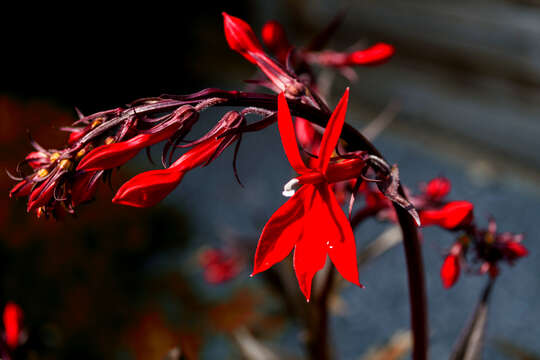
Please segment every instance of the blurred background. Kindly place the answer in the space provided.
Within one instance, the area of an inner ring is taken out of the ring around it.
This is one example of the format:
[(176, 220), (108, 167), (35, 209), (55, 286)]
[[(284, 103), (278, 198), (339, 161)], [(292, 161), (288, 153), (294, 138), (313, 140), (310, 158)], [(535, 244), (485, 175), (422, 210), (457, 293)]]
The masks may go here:
[[(2, 15), (2, 78), (0, 82), (0, 166), (12, 170), (30, 150), (27, 131), (45, 148), (61, 147), (67, 136), (56, 129), (75, 121), (75, 106), (87, 114), (123, 105), (141, 97), (194, 92), (209, 86), (240, 90), (255, 71), (251, 64), (228, 48), (223, 36), (221, 10), (246, 20), (257, 31), (270, 18), (283, 23), (293, 44), (302, 46), (348, 4), (347, 17), (329, 47), (341, 51), (357, 43), (369, 45), (383, 40), (397, 47), (394, 58), (383, 66), (357, 69), (358, 80), (351, 86), (351, 103), (347, 121), (361, 130), (391, 103), (398, 111), (396, 118), (374, 142), (390, 161), (399, 164), (402, 181), (410, 188), (441, 174), (453, 183), (452, 198), (472, 200), (480, 224), (493, 214), (501, 231), (523, 232), (530, 255), (514, 267), (504, 267), (494, 290), (489, 312), (485, 356), (489, 359), (531, 359), (540, 357), (539, 259), (540, 173), (540, 3), (534, 0), (451, 1), (395, 0), (340, 2), (271, 1), (199, 2), (176, 4), (127, 5), (119, 10), (84, 3), (77, 8), (54, 9), (49, 4), (28, 9), (8, 8)], [(23, 199), (4, 201), (0, 213), (0, 305), (13, 300), (23, 309), (27, 341), (19, 351), (20, 358), (45, 359), (174, 359), (176, 347), (200, 359), (239, 358), (253, 334), (267, 346), (294, 359), (302, 356), (303, 327), (291, 317), (275, 292), (257, 277), (250, 280), (251, 261), (258, 234), (273, 211), (283, 202), (280, 188), (292, 176), (275, 127), (245, 137), (238, 165), (245, 189), (234, 182), (230, 150), (207, 168), (193, 171), (161, 205), (144, 211), (110, 204), (114, 191), (102, 185), (96, 202), (82, 208), (75, 219), (40, 221), (26, 214)], [(334, 302), (331, 320), (334, 348), (338, 359), (359, 359), (370, 347), (387, 343), (397, 331), (409, 329), (406, 277), (402, 247), (397, 246), (363, 268), (360, 276), (367, 289), (344, 287)], [(486, 279), (466, 275), (454, 288), (444, 291), (438, 275), (444, 252), (452, 244), (453, 236), (436, 228), (424, 232), (424, 253), (430, 310), (431, 358), (444, 360), (472, 311)], [(143, 155), (113, 176), (113, 189), (140, 170), (153, 168)], [(364, 224), (356, 234), (359, 248), (368, 244), (387, 227), (374, 221)], [(338, 74), (334, 75), (330, 101), (333, 106), (348, 82)], [(14, 183), (6, 176), (0, 176), (0, 187), (6, 198)], [(201, 131), (217, 120), (218, 113), (207, 113), (200, 122)]]

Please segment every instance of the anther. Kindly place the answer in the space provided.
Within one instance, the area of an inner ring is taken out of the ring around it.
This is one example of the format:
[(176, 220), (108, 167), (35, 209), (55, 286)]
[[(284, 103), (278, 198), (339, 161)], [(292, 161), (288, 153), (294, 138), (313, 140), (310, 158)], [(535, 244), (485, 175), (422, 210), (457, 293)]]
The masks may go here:
[(95, 119), (91, 124), (91, 129), (93, 129), (100, 125), (102, 122), (103, 124), (104, 119), (101, 117), (99, 117)]
[(294, 178), (285, 184), (283, 190), (282, 195), (286, 197), (291, 197), (295, 194), (296, 188), (295, 190), (296, 185), (300, 183), (300, 181), (296, 178)]
[(61, 155), (59, 152), (56, 152), (52, 154), (49, 159), (51, 163), (57, 160)]
[(109, 145), (115, 142), (115, 141), (114, 137), (110, 136), (106, 138), (104, 142), (105, 142), (106, 145)]
[(62, 169), (64, 170), (68, 170), (71, 167), (72, 163), (69, 159), (64, 159), (62, 160), (61, 160), (58, 166)]
[(47, 169), (43, 168), (41, 169), (37, 172), (38, 177), (39, 176), (40, 177), (44, 177), (48, 175), (49, 173)]

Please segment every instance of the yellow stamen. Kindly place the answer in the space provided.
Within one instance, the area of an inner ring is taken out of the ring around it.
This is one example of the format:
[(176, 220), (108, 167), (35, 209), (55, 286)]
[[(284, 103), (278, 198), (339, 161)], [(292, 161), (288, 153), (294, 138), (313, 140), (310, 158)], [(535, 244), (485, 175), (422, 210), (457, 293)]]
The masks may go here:
[(47, 169), (43, 168), (41, 169), (37, 172), (38, 177), (39, 176), (40, 177), (44, 177), (48, 175), (49, 173)]
[(79, 150), (76, 155), (76, 158), (79, 159), (83, 157), (85, 155), (86, 151), (84, 148), (80, 150)]
[(97, 118), (91, 123), (91, 129), (93, 129), (98, 126), (102, 123), (103, 123), (104, 119), (101, 117)]
[(71, 167), (72, 163), (69, 159), (62, 159), (59, 164), (58, 166), (62, 169), (67, 170)]
[(106, 146), (107, 145), (114, 143), (115, 141), (114, 137), (107, 137), (104, 142), (105, 142)]
[(52, 154), (49, 159), (51, 163), (57, 160), (61, 155), (59, 152), (56, 152)]

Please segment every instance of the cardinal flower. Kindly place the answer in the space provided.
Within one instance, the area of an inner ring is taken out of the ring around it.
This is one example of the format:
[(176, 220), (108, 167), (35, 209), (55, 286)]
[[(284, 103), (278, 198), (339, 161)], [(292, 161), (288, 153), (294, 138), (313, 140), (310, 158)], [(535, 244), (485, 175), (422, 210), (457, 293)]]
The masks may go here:
[(280, 208), (272, 216), (264, 228), (260, 237), (255, 256), (253, 275), (266, 270), (286, 257), (294, 249), (294, 267), (300, 288), (308, 301), (311, 295), (311, 283), (315, 273), (323, 267), (328, 255), (341, 275), (351, 282), (359, 285), (355, 241), (352, 229), (330, 186), (331, 183), (358, 177), (364, 166), (364, 159), (356, 158), (331, 162), (331, 156), (339, 139), (345, 116), (349, 93), (348, 88), (329, 120), (322, 139), (317, 163), (311, 168), (306, 166), (300, 157), (292, 120), (284, 93), (278, 96), (278, 125), (285, 152), (290, 163), (300, 176), (290, 181), (285, 187), (285, 193), (292, 192), (291, 185), (301, 184), (299, 190)]

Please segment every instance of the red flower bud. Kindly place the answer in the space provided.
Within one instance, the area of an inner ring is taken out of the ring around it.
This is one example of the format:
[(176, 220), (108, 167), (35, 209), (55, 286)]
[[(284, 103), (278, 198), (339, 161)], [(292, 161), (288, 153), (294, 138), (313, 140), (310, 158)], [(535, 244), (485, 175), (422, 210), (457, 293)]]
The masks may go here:
[(366, 49), (353, 52), (348, 55), (345, 64), (350, 66), (357, 65), (375, 65), (380, 64), (392, 57), (395, 51), (393, 46), (385, 43), (378, 43), (373, 46)]
[(213, 137), (197, 145), (183, 155), (168, 168), (166, 169), (148, 171), (137, 175), (121, 186), (112, 201), (115, 203), (137, 207), (149, 207), (155, 205), (163, 199), (178, 186), (186, 172), (196, 167), (204, 165), (210, 161), (219, 149), (223, 142), (228, 142), (227, 137), (217, 138)]
[(423, 226), (437, 225), (447, 229), (454, 229), (461, 226), (467, 225), (472, 220), (473, 206), (469, 201), (454, 201), (447, 204), (440, 209), (421, 210), (419, 214), (420, 216), (420, 220)]
[(20, 197), (29, 195), (31, 191), (34, 184), (33, 183), (26, 180), (22, 180), (13, 187), (10, 192), (9, 195), (11, 197), (15, 196), (16, 197)]
[(185, 173), (174, 169), (163, 169), (148, 171), (137, 175), (121, 186), (112, 201), (114, 203), (143, 208), (153, 206), (165, 198), (170, 192), (174, 190), (181, 181)]
[(255, 61), (249, 53), (263, 53), (262, 47), (255, 35), (249, 24), (238, 18), (231, 16), (224, 12), (222, 14), (224, 18), (224, 30), (226, 39), (231, 49), (240, 53), (251, 62), (255, 64)]
[(77, 170), (95, 171), (109, 169), (122, 165), (137, 155), (140, 150), (165, 140), (171, 137), (183, 127), (187, 129), (191, 127), (198, 117), (198, 113), (194, 112), (193, 108), (188, 105), (178, 109), (171, 120), (164, 124), (158, 125), (160, 130), (153, 132), (151, 131), (137, 135), (126, 141), (104, 145), (97, 147), (84, 157), (78, 165)]
[(521, 243), (514, 241), (509, 241), (504, 244), (504, 252), (507, 257), (511, 259), (514, 259), (527, 256), (528, 255), (528, 251), (526, 247), (524, 247)]
[(426, 186), (425, 189), (425, 194), (433, 200), (441, 200), (450, 192), (451, 188), (451, 184), (449, 180), (443, 177), (433, 178)]
[(441, 268), (440, 275), (444, 288), (449, 288), (453, 286), (459, 278), (460, 270), (460, 259), (458, 254), (450, 253), (445, 259), (443, 264)]
[(48, 155), (42, 152), (36, 151), (29, 153), (25, 158), (26, 163), (31, 167), (34, 169), (36, 169), (48, 164), (49, 164), (50, 160)]
[(71, 200), (73, 207), (75, 207), (82, 203), (86, 202), (91, 200), (97, 188), (99, 178), (102, 172), (85, 172), (81, 174), (77, 175), (72, 185), (71, 190)]
[(68, 145), (71, 145), (75, 143), (85, 135), (86, 131), (83, 129), (79, 130), (81, 131), (74, 131), (70, 132), (68, 139)]

